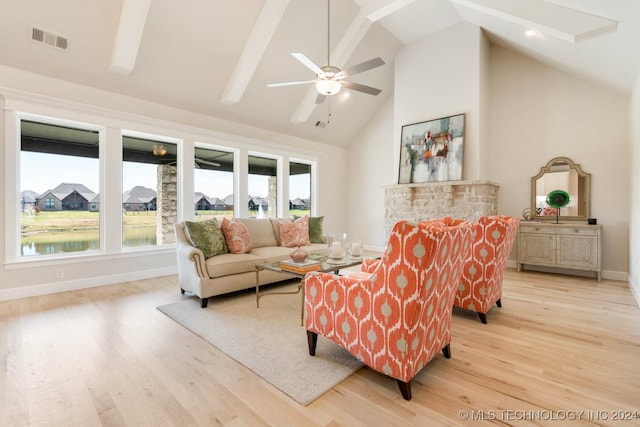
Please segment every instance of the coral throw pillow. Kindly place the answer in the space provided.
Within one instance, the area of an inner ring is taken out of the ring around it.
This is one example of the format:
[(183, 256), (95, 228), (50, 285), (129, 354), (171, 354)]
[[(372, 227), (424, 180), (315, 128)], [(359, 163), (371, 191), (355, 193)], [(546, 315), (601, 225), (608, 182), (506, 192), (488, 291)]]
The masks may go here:
[(289, 247), (306, 246), (310, 245), (309, 234), (309, 219), (307, 215), (294, 221), (286, 220), (279, 220), (279, 226), (281, 246)]
[(252, 251), (253, 247), (250, 235), (248, 229), (245, 224), (235, 219), (229, 220), (225, 217), (222, 222), (221, 227), (228, 249), (230, 253), (237, 254), (247, 253)]

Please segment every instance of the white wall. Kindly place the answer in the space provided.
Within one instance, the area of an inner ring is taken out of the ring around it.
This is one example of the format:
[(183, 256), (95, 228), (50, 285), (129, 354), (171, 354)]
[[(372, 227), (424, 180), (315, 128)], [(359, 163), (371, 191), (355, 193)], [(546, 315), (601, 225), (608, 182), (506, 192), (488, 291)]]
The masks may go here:
[(443, 30), (435, 34), (407, 45), (400, 51), (395, 60), (394, 107), (394, 156), (396, 175), (390, 184), (396, 183), (400, 149), (401, 129), (403, 125), (465, 113), (465, 130), (463, 154), (463, 180), (476, 180), (480, 178), (483, 167), (480, 153), (484, 143), (481, 139), (484, 124), (481, 109), (481, 89), (485, 87), (485, 57), (488, 46), (479, 27), (465, 22)]
[(382, 250), (386, 243), (384, 223), (384, 186), (391, 184), (397, 179), (397, 171), (391, 167), (395, 143), (393, 121), (393, 97), (389, 97), (387, 101), (348, 148), (348, 184), (346, 188), (349, 195), (347, 209), (349, 235), (363, 241), (364, 245), (370, 249)]
[[(316, 196), (318, 203), (317, 214), (325, 216), (326, 229), (346, 230), (346, 192), (342, 190), (346, 179), (346, 149), (267, 131), (241, 124), (201, 115), (28, 73), (0, 66), (0, 105), (5, 107), (0, 119), (0, 163), (3, 167), (0, 176), (0, 196), (4, 201), (17, 195), (14, 154), (16, 146), (5, 124), (6, 117), (15, 117), (15, 111), (22, 111), (97, 124), (112, 130), (122, 128), (147, 132), (194, 141), (210, 142), (244, 150), (253, 150), (277, 155), (318, 160)], [(4, 261), (0, 271), (0, 300), (8, 299), (172, 274), (176, 271), (175, 251), (172, 246), (157, 249), (72, 257), (61, 260), (22, 260), (8, 263), (4, 241), (14, 239), (7, 234), (8, 217), (17, 215), (3, 207), (0, 211), (0, 259)], [(64, 267), (64, 279), (56, 279), (56, 271)], [(192, 204), (192, 196), (184, 197), (183, 205)], [(119, 164), (106, 164), (119, 169)]]
[(602, 257), (603, 277), (626, 280), (629, 262), (628, 250), (630, 177), (629, 166), (629, 96), (551, 68), (503, 48), (493, 46), (491, 51), (490, 132), (490, 168), (485, 178), (497, 181), (501, 186), (500, 190), (499, 213), (521, 217), (522, 210), (530, 206), (530, 180), (552, 157), (565, 156), (580, 164), (585, 172), (591, 173), (591, 216), (598, 219), (598, 223), (603, 225), (603, 252)]
[(630, 241), (629, 250), (629, 281), (631, 288), (634, 293), (636, 300), (640, 305), (640, 74), (633, 89), (630, 105), (631, 143), (630, 167), (631, 171), (630, 187), (629, 236)]

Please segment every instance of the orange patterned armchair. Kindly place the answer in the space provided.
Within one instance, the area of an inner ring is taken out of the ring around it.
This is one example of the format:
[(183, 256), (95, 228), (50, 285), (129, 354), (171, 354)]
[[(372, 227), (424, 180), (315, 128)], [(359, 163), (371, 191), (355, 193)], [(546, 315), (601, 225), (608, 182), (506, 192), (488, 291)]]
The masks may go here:
[(519, 220), (509, 216), (484, 216), (479, 218), (477, 222), (473, 224), (474, 230), (472, 241), (472, 247), (464, 266), (462, 277), (454, 301), (454, 306), (460, 308), (477, 312), (482, 324), (487, 324), (486, 314), (494, 304), (501, 308), (502, 282), (505, 269), (519, 226)]
[(447, 219), (414, 224), (403, 221), (396, 223), (391, 231), (383, 256), (378, 260), (365, 260), (361, 272), (344, 276), (315, 272), (307, 274), (305, 278), (305, 308), (309, 353), (315, 356), (318, 333), (334, 341), (371, 368), (396, 379), (404, 399), (411, 400), (410, 380), (441, 350), (446, 358), (450, 358), (451, 322), (454, 295), (459, 282), (463, 263), (467, 257), (470, 246), (472, 227), (469, 222)]

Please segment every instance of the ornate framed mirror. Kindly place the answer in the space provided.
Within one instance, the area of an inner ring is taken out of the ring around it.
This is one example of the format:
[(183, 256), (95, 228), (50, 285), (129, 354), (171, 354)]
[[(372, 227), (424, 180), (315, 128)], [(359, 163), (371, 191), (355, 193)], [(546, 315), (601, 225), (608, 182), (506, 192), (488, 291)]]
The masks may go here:
[[(567, 157), (557, 157), (550, 160), (545, 166), (541, 168), (539, 173), (531, 179), (531, 215), (533, 219), (545, 221), (557, 221), (558, 216), (564, 220), (577, 221), (586, 221), (590, 216), (590, 183), (591, 175), (583, 171), (580, 166)], [(548, 195), (559, 190), (569, 194), (569, 203), (559, 210), (548, 205)]]

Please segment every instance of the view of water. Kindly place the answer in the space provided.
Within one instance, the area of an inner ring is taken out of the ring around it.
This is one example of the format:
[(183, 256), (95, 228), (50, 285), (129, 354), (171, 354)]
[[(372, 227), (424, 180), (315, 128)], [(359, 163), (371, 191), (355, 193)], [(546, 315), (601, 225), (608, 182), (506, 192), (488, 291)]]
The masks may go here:
[[(90, 251), (100, 249), (99, 234), (98, 229), (93, 231), (55, 232), (40, 233), (26, 236), (21, 239), (21, 256), (45, 255), (63, 253)], [(153, 225), (152, 227), (141, 227), (131, 228), (123, 230), (123, 247), (128, 247), (151, 246), (156, 245), (156, 229)]]

